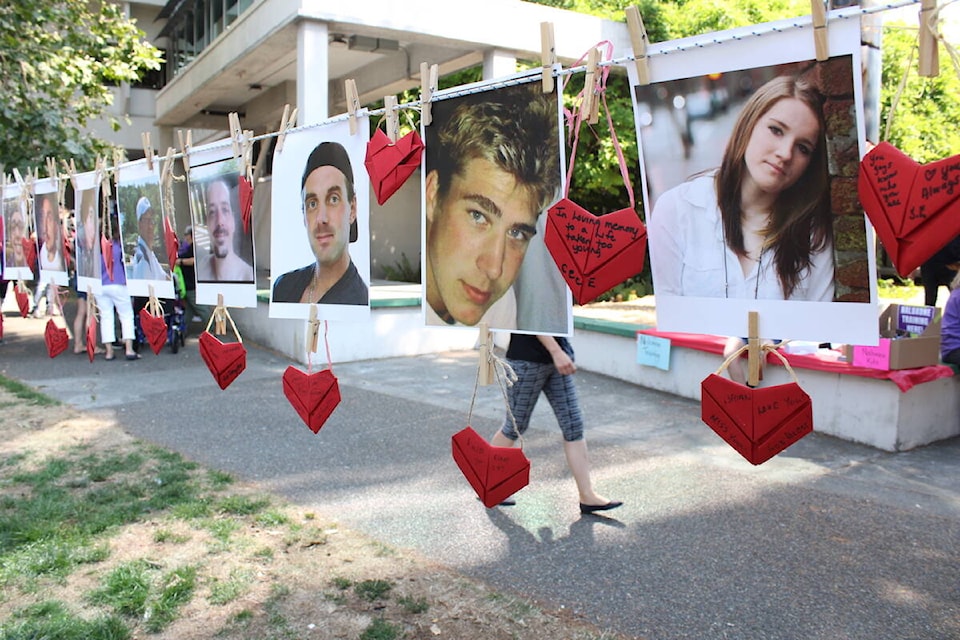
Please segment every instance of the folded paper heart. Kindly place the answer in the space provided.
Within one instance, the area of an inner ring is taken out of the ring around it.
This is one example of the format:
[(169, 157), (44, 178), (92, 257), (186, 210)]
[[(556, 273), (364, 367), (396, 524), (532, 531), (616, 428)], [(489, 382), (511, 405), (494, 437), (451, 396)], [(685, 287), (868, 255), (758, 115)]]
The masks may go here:
[(92, 316), (86, 330), (86, 349), (89, 360), (92, 364), (96, 351), (96, 345), (98, 340), (97, 331), (97, 321), (95, 316)]
[(549, 209), (545, 237), (545, 244), (571, 290), (577, 304), (584, 304), (630, 277), (642, 271), (646, 253), (646, 228), (633, 209), (624, 209), (601, 216), (595, 216), (567, 198), (563, 198)]
[(69, 337), (65, 328), (59, 327), (52, 318), (47, 321), (44, 332), (44, 338), (49, 356), (50, 358), (54, 358), (67, 349), (69, 344)]
[(424, 146), (420, 136), (415, 130), (399, 138), (395, 144), (391, 143), (390, 139), (379, 127), (368, 142), (364, 163), (379, 204), (383, 205), (419, 167)]
[(22, 318), (26, 318), (29, 313), (29, 306), (30, 302), (29, 297), (29, 293), (24, 289), (18, 286), (15, 289), (15, 298)]
[(702, 420), (742, 456), (754, 465), (760, 465), (813, 431), (812, 403), (810, 398), (795, 382), (763, 388), (750, 388), (716, 374), (712, 374), (701, 382), (702, 398)]
[(158, 355), (167, 341), (167, 326), (164, 318), (153, 315), (145, 307), (139, 311), (139, 318), (142, 332), (155, 355)]
[(179, 245), (177, 236), (168, 218), (164, 215), (163, 220), (164, 238), (168, 264), (171, 269), (175, 266), (178, 254)]
[(960, 234), (960, 215), (956, 215), (960, 200), (960, 155), (921, 165), (889, 143), (882, 142), (864, 156), (860, 164), (858, 179), (858, 193), (863, 207), (888, 255), (900, 276), (906, 277), (951, 240)]
[(222, 390), (226, 389), (244, 370), (246, 365), (246, 350), (242, 343), (224, 343), (206, 330), (199, 336), (199, 345), (200, 355)]
[(285, 371), (282, 377), (283, 389), (284, 394), (303, 421), (316, 435), (341, 401), (340, 392), (337, 379), (329, 369), (310, 374), (304, 372), (290, 365)]
[(452, 452), (454, 460), (464, 476), (486, 507), (493, 507), (529, 484), (530, 463), (520, 448), (493, 447), (469, 426), (452, 436)]
[(37, 261), (37, 247), (35, 242), (29, 238), (23, 237), (25, 238), (21, 238), (21, 243), (26, 263), (30, 268), (32, 270), (36, 269)]
[(113, 282), (113, 246), (111, 241), (102, 235), (101, 236), (100, 240), (101, 246), (101, 252), (105, 268), (109, 279)]
[(254, 189), (250, 181), (246, 176), (240, 176), (238, 187), (239, 195), (239, 204), (244, 233), (248, 234), (250, 230), (251, 219)]

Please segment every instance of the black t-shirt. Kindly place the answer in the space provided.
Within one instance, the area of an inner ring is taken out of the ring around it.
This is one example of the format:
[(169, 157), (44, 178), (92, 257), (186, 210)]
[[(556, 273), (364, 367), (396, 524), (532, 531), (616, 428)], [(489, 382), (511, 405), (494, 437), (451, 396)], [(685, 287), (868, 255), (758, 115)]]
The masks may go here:
[[(536, 335), (522, 334), (512, 334), (506, 355), (507, 359), (520, 360), (541, 363), (552, 363), (553, 359), (549, 351), (545, 348)], [(573, 348), (565, 337), (556, 337), (558, 344), (573, 359)]]
[[(196, 290), (196, 285), (195, 264), (191, 265), (181, 264), (180, 266), (185, 282), (185, 290)], [(192, 243), (186, 244), (178, 251), (178, 257), (182, 259), (185, 258), (194, 258), (194, 247)]]

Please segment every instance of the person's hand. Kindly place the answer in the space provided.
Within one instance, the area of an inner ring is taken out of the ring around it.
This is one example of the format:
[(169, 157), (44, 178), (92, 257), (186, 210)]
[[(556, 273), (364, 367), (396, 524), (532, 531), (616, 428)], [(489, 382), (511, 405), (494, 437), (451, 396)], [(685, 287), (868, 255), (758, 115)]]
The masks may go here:
[(558, 372), (564, 375), (572, 374), (576, 372), (576, 366), (574, 362), (567, 353), (560, 349), (557, 349), (552, 355), (553, 362)]

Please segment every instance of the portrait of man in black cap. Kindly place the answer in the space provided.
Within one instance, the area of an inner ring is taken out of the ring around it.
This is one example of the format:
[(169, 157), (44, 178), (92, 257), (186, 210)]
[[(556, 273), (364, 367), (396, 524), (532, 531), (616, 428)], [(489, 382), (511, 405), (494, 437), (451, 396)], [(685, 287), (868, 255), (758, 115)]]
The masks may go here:
[(354, 186), (354, 176), (347, 150), (337, 142), (323, 142), (313, 149), (306, 162), (301, 183), (301, 202), (303, 219), (308, 241), (315, 259), (311, 264), (283, 274), (275, 280), (272, 295), (272, 302), (285, 303), (368, 305), (369, 300), (368, 288), (350, 257), (348, 243), (357, 240), (357, 201)]

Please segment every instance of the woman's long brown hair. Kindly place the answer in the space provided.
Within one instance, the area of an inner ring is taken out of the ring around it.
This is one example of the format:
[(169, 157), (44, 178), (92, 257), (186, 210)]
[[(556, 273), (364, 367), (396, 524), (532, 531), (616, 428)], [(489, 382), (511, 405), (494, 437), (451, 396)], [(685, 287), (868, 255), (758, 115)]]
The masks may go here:
[(770, 221), (766, 230), (766, 245), (775, 249), (774, 262), (784, 298), (788, 299), (800, 281), (802, 272), (811, 266), (811, 255), (832, 243), (832, 218), (829, 203), (825, 126), (822, 110), (823, 99), (820, 93), (805, 80), (790, 76), (779, 76), (766, 83), (752, 95), (744, 107), (734, 127), (715, 181), (724, 232), (727, 244), (739, 256), (746, 256), (741, 219), (741, 192), (745, 171), (744, 159), (747, 145), (758, 121), (778, 101), (785, 98), (795, 98), (806, 104), (817, 117), (819, 128), (817, 143), (807, 169), (794, 185), (780, 193), (774, 205)]

